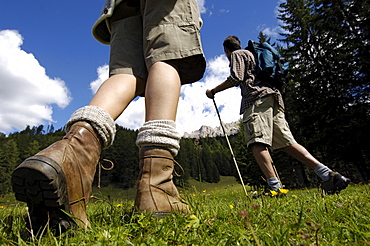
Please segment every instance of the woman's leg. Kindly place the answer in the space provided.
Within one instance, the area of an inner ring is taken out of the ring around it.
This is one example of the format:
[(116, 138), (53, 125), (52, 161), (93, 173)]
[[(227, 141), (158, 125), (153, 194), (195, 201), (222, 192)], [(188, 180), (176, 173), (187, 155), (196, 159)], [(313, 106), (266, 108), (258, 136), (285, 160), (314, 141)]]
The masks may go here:
[(139, 95), (143, 93), (145, 89), (145, 80), (128, 74), (116, 74), (111, 77), (104, 82), (100, 87), (90, 102), (88, 106), (96, 106), (108, 112), (113, 119), (116, 120), (134, 98)]
[(147, 82), (145, 94), (145, 98), (146, 112), (145, 121), (158, 120), (171, 120), (175, 121), (180, 93), (181, 84), (179, 75), (175, 67), (164, 62), (157, 62), (150, 67)]

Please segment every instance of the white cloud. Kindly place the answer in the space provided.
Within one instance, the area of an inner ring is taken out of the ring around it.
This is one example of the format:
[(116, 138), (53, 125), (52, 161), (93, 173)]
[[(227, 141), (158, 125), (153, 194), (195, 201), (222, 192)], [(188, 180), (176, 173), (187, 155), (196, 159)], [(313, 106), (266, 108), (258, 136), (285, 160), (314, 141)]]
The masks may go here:
[(130, 129), (137, 129), (143, 125), (145, 117), (145, 101), (144, 97), (140, 97), (130, 103), (130, 104), (122, 114), (117, 120), (117, 124)]
[[(205, 93), (206, 89), (211, 89), (213, 88), (225, 80), (229, 74), (229, 62), (224, 54), (209, 60), (207, 70), (203, 81), (183, 86), (182, 89), (182, 96), (180, 99), (177, 119), (178, 129), (181, 133), (197, 130), (203, 125), (212, 126), (212, 127), (219, 126), (219, 120), (212, 100), (206, 97)], [(234, 87), (221, 92), (217, 93), (215, 97), (215, 101), (219, 109), (222, 121), (227, 123), (239, 120), (239, 113), (241, 96), (239, 88)]]
[(277, 26), (272, 28), (268, 27), (263, 29), (262, 32), (270, 37), (276, 38), (279, 37), (279, 33), (282, 33), (283, 31), (283, 29), (279, 26)]
[(104, 65), (97, 68), (98, 78), (94, 81), (90, 83), (90, 90), (91, 90), (94, 95), (99, 88), (102, 83), (108, 78), (109, 74), (109, 67), (108, 65)]
[[(223, 55), (221, 55), (209, 60), (206, 74), (203, 81), (187, 85), (182, 86), (181, 93), (177, 115), (177, 128), (182, 136), (185, 132), (191, 132), (199, 129), (202, 125), (213, 126), (211, 127), (219, 126), (219, 120), (212, 100), (207, 98), (205, 94), (206, 89), (211, 89), (226, 79), (229, 73), (228, 59)], [(229, 123), (240, 119), (239, 113), (240, 105), (240, 90), (235, 87), (219, 93), (216, 95), (215, 100), (220, 111), (222, 122)], [(145, 99), (142, 96), (129, 105), (120, 117), (116, 121), (117, 124), (130, 129), (137, 129), (141, 127), (144, 122)], [(98, 68), (98, 79), (91, 83), (91, 88), (97, 88), (92, 91), (94, 92), (104, 80), (108, 78), (108, 72), (107, 65)]]
[(206, 13), (207, 10), (205, 6), (205, 0), (198, 0), (198, 4), (200, 13)]
[(53, 112), (51, 104), (55, 104), (61, 108), (67, 107), (71, 100), (70, 93), (64, 82), (58, 78), (51, 79), (46, 75), (46, 71), (39, 63), (33, 54), (28, 53), (21, 49), (23, 42), (23, 38), (16, 30), (0, 30), (0, 81), (1, 85), (0, 96), (0, 132), (8, 132), (23, 129), (28, 125), (33, 126), (53, 122), (52, 114)]
[(266, 27), (266, 24), (259, 25), (257, 28), (258, 31), (262, 31), (262, 32), (270, 37), (275, 38), (275, 39), (280, 37), (280, 33), (283, 33), (285, 30), (279, 26), (283, 24), (283, 22), (282, 21), (278, 19), (280, 6), (281, 3), (285, 2), (285, 0), (278, 0), (277, 3), (277, 4), (274, 10), (274, 15), (277, 21), (277, 26), (271, 27)]

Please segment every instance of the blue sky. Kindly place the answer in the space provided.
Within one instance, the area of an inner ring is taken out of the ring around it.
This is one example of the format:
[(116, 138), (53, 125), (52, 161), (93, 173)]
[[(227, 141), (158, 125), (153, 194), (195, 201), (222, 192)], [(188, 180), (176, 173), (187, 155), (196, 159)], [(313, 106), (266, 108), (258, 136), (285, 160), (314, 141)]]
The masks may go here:
[[(16, 1), (0, 1), (0, 132), (7, 133), (23, 130), (27, 125), (33, 126), (53, 124), (56, 129), (61, 128), (75, 110), (88, 104), (99, 85), (107, 78), (107, 65), (109, 61), (109, 46), (101, 44), (91, 36), (91, 27), (99, 16), (105, 0), (60, 1), (48, 0), (20, 0)], [(257, 40), (259, 30), (276, 39), (280, 31), (276, 8), (281, 0), (198, 0), (204, 22), (201, 32), (203, 47), (207, 62), (207, 72), (200, 82), (182, 87), (182, 94), (180, 99), (177, 120), (177, 127), (181, 134), (197, 130), (203, 125), (216, 127), (219, 123), (212, 101), (205, 96), (205, 89), (213, 87), (223, 81), (228, 75), (228, 62), (223, 53), (222, 42), (229, 35), (237, 35), (241, 40), (244, 47), (249, 39)], [(239, 88), (233, 88), (216, 95), (216, 101), (221, 110), (221, 117), (224, 122), (232, 122), (239, 119), (240, 93)], [(118, 124), (131, 129), (138, 129), (144, 121), (144, 99), (140, 98), (132, 103), (117, 121)]]

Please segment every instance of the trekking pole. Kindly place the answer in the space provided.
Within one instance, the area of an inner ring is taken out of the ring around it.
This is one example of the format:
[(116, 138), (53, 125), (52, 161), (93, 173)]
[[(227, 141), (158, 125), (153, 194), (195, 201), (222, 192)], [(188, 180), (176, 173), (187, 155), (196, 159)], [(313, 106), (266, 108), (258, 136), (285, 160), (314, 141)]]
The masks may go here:
[(216, 109), (216, 110), (220, 123), (222, 129), (225, 137), (227, 141), (228, 145), (229, 148), (235, 165), (237, 171), (246, 196), (252, 203), (252, 199), (249, 196), (246, 190), (242, 177), (237, 164), (232, 148), (229, 140), (225, 130), (219, 113), (218, 108), (217, 106), (214, 98), (212, 98), (213, 100), (214, 105)]
[(279, 176), (275, 166), (273, 162), (272, 163), (272, 164), (275, 174), (279, 181), (282, 188), (284, 188), (284, 187)]
[[(283, 185), (279, 176), (276, 168), (272, 159), (271, 157), (271, 163), (275, 174), (277, 178), (278, 179), (281, 186), (283, 189)], [(268, 151), (268, 148), (265, 149)]]

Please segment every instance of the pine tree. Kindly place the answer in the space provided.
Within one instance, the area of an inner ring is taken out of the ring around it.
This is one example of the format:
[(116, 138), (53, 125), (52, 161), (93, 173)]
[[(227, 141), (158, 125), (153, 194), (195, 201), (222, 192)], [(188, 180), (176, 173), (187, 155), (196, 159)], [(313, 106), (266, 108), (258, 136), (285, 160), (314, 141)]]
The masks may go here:
[(5, 143), (1, 146), (0, 151), (0, 174), (1, 172), (0, 179), (0, 194), (6, 194), (11, 191), (11, 185), (10, 183), (11, 175), (15, 168), (18, 164), (18, 158), (19, 154), (17, 146), (15, 141), (11, 139)]
[(219, 173), (216, 165), (212, 157), (212, 153), (209, 146), (208, 145), (204, 145), (201, 152), (201, 161), (204, 167), (204, 169), (202, 173), (203, 179), (204, 181), (213, 183), (217, 183), (220, 179)]
[(291, 68), (291, 84), (286, 88), (287, 116), (297, 140), (302, 143), (324, 162), (348, 176), (345, 172), (355, 169), (363, 171), (357, 173), (361, 180), (367, 180), (370, 173), (368, 152), (370, 131), (366, 130), (370, 115), (369, 104), (369, 92), (370, 88), (369, 79), (369, 18), (370, 14), (369, 1), (363, 0), (353, 0), (349, 1), (341, 0), (330, 1), (322, 0), (288, 0), (281, 4), (281, 12), (280, 19), (284, 22), (282, 26), (286, 31), (282, 40), (288, 47), (284, 55), (290, 58)]

